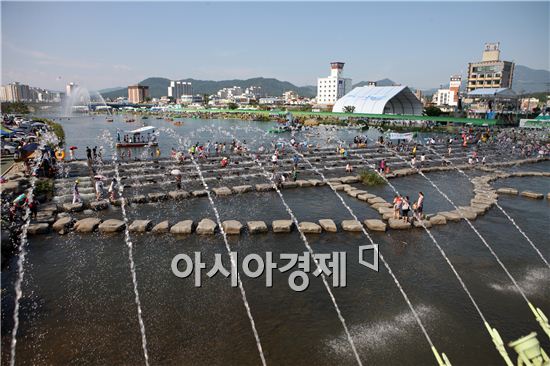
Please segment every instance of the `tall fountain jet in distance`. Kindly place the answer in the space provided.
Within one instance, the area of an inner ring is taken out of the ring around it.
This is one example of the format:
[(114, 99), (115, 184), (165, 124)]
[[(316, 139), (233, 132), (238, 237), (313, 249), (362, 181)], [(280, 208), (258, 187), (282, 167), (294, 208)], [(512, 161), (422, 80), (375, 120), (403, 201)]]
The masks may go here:
[(108, 112), (109, 110), (104, 99), (100, 93), (96, 91), (89, 92), (87, 88), (81, 86), (71, 82), (66, 87), (66, 97), (62, 105), (62, 116), (66, 117), (70, 117), (77, 113), (87, 113), (93, 109), (93, 105), (103, 105)]

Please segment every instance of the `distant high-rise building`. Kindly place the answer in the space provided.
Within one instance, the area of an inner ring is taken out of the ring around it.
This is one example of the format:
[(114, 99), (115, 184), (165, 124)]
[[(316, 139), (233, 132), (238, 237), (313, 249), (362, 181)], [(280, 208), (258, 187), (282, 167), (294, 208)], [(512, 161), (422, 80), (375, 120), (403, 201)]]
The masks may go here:
[(191, 96), (193, 92), (192, 89), (192, 82), (178, 81), (171, 80), (168, 89), (168, 95), (171, 99), (176, 100), (181, 99), (182, 96), (187, 96), (187, 95)]
[(467, 91), (469, 92), (476, 89), (493, 88), (511, 88), (512, 86), (514, 67), (514, 63), (509, 61), (501, 61), (499, 43), (486, 43), (481, 62), (468, 63), (468, 80)]
[(352, 79), (343, 77), (343, 72), (344, 62), (331, 62), (331, 75), (325, 78), (318, 78), (317, 87), (317, 104), (332, 105), (339, 99), (352, 90)]
[(72, 93), (74, 89), (78, 87), (78, 85), (72, 82), (71, 82), (66, 85), (66, 96), (69, 97)]
[(2, 86), (0, 92), (0, 101), (11, 102), (32, 101), (32, 94), (28, 85), (22, 84), (18, 82), (14, 82), (7, 85)]
[(131, 103), (142, 103), (146, 101), (149, 97), (149, 86), (139, 85), (140, 84), (136, 85), (128, 86), (128, 102)]

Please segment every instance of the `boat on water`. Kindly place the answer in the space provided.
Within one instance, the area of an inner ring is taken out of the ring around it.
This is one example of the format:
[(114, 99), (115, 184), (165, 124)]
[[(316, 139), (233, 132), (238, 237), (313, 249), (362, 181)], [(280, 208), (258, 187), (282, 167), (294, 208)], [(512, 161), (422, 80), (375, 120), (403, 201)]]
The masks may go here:
[(112, 118), (107, 117), (106, 120), (106, 122), (114, 122), (114, 119)]
[(141, 119), (148, 119), (149, 117), (145, 115), (146, 116), (142, 116)]
[(130, 123), (135, 122), (135, 119), (131, 118), (129, 118), (125, 120), (125, 122)]
[(158, 146), (157, 135), (155, 132), (155, 127), (151, 126), (146, 126), (137, 129), (125, 132), (124, 138), (121, 138), (120, 132), (117, 130), (117, 139), (116, 148), (133, 147)]
[(164, 118), (165, 121), (172, 122), (174, 119), (170, 117), (168, 117)]
[(181, 121), (175, 121), (173, 124), (176, 126), (182, 126), (184, 123)]

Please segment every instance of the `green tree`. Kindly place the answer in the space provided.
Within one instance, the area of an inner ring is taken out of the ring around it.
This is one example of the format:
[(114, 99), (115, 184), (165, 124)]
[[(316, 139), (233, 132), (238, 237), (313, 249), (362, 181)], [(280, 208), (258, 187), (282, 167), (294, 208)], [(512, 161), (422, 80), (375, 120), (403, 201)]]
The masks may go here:
[(238, 104), (233, 102), (229, 102), (231, 103), (227, 103), (229, 104), (227, 105), (230, 110), (234, 110), (238, 108)]
[(442, 112), (440, 108), (434, 106), (430, 106), (426, 108), (425, 107), (424, 113), (428, 116), (437, 116), (441, 115)]
[(30, 113), (30, 111), (26, 103), (20, 102), (4, 102), (2, 103), (1, 104), (1, 109), (2, 113), (15, 114), (26, 114)]
[(344, 106), (343, 108), (343, 112), (346, 113), (354, 113), (355, 109), (355, 106), (347, 105), (349, 106)]
[(203, 105), (207, 108), (208, 108), (209, 98), (210, 98), (209, 94), (204, 94), (202, 95), (203, 99)]

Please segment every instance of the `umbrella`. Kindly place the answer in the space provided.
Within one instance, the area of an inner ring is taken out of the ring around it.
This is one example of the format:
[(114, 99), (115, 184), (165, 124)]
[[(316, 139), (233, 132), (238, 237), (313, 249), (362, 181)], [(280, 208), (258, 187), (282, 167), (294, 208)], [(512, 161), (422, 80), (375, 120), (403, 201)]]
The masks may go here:
[(23, 193), (21, 194), (17, 197), (15, 198), (13, 202), (16, 203), (23, 201), (26, 197), (26, 195), (27, 194)]
[(75, 150), (79, 148), (75, 146), (74, 146), (70, 146), (69, 149), (71, 150)]
[(36, 150), (40, 146), (36, 143), (31, 143), (24, 145), (22, 148), (23, 151), (31, 152)]
[(171, 174), (174, 175), (182, 175), (182, 173), (179, 169), (175, 169), (171, 171)]
[(103, 175), (96, 175), (95, 174), (94, 179), (103, 180), (108, 179)]

